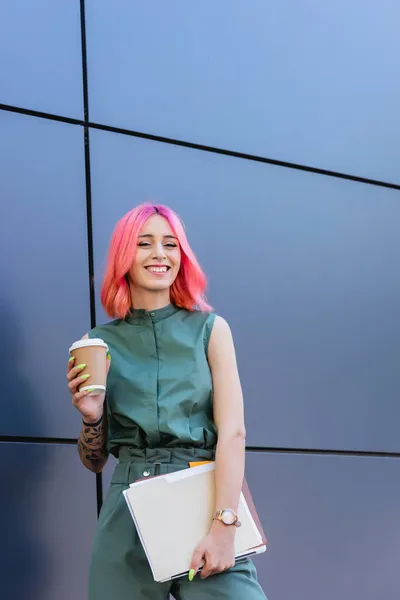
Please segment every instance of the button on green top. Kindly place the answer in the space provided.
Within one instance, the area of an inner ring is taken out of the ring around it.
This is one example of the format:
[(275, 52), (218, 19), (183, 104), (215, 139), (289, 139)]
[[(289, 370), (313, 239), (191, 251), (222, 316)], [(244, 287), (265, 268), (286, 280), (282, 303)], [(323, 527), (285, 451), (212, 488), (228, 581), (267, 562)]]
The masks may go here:
[(180, 447), (214, 448), (217, 440), (212, 408), (212, 382), (210, 369), (207, 360), (207, 350), (215, 315), (198, 311), (187, 311), (171, 304), (148, 314), (147, 310), (133, 309), (125, 320), (118, 319), (92, 329), (88, 337), (100, 337), (108, 344), (111, 357), (111, 364), (107, 382), (106, 398), (108, 422), (108, 450), (118, 457), (118, 447), (122, 444), (139, 448)]

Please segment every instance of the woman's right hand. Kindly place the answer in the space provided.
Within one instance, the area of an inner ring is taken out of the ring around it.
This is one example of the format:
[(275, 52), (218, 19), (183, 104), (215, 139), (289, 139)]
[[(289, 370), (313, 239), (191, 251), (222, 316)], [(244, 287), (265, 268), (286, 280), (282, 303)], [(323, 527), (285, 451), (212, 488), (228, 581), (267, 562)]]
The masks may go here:
[[(92, 422), (94, 423), (99, 420), (103, 413), (105, 393), (101, 392), (98, 394), (90, 394), (90, 390), (86, 390), (82, 392), (78, 391), (79, 386), (83, 384), (88, 377), (80, 376), (80, 372), (84, 369), (86, 365), (74, 365), (75, 360), (72, 356), (68, 363), (68, 367), (67, 376), (69, 389), (72, 395), (72, 403), (81, 414), (84, 421), (88, 423)], [(107, 357), (107, 375), (110, 367), (110, 358)]]

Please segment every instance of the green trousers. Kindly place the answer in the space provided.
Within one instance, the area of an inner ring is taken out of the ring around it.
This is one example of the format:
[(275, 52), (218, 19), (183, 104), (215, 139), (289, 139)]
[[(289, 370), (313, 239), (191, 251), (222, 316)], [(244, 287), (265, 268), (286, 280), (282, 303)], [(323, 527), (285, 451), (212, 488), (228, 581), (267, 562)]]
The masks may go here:
[(89, 573), (89, 600), (168, 600), (170, 593), (177, 600), (211, 600), (216, 598), (230, 600), (267, 600), (258, 582), (255, 567), (250, 559), (239, 560), (234, 567), (222, 573), (202, 579), (197, 575), (191, 583), (186, 576), (175, 580), (163, 583), (155, 583), (146, 557), (122, 492), (134, 481), (145, 476), (167, 473), (187, 468), (190, 460), (209, 460), (214, 458), (212, 451), (179, 448), (139, 450), (123, 446), (120, 450), (119, 461), (116, 467), (98, 521), (93, 548)]

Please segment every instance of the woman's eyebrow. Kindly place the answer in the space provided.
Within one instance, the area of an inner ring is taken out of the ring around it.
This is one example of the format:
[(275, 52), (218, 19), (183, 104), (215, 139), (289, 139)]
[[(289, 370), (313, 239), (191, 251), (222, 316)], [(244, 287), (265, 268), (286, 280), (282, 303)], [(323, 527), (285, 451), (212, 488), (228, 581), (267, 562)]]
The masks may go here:
[[(152, 238), (155, 236), (152, 234), (141, 234), (137, 237), (142, 238)], [(172, 239), (176, 240), (177, 239), (174, 235), (168, 234), (167, 234), (162, 237)]]

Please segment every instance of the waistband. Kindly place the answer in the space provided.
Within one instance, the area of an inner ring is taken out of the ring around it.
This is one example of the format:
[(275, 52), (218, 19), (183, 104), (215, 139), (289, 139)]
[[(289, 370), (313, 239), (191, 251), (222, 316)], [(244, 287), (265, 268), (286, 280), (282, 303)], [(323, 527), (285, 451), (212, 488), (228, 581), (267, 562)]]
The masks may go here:
[(118, 457), (120, 462), (131, 461), (139, 461), (151, 463), (155, 462), (166, 463), (174, 463), (178, 464), (182, 462), (188, 462), (195, 460), (214, 460), (215, 456), (215, 449), (210, 449), (173, 447), (169, 448), (145, 448), (141, 449), (128, 446), (120, 446)]
[(112, 484), (130, 484), (140, 478), (177, 471), (189, 467), (189, 462), (204, 461), (211, 461), (215, 460), (215, 449), (187, 448), (147, 448), (141, 449), (122, 445), (119, 449), (119, 462), (116, 466), (111, 481)]

